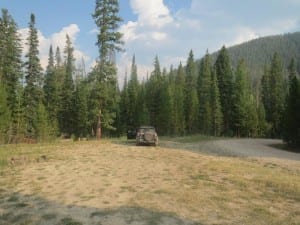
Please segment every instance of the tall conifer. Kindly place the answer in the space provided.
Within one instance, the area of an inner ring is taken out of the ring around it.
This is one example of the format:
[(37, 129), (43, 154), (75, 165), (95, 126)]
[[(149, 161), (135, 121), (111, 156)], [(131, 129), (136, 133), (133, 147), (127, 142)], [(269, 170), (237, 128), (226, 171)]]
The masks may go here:
[(26, 84), (24, 92), (24, 108), (25, 116), (26, 136), (33, 138), (37, 138), (37, 134), (38, 120), (37, 122), (39, 104), (41, 104), (43, 96), (42, 86), (42, 69), (40, 63), (38, 47), (39, 43), (37, 31), (35, 27), (35, 17), (32, 13), (30, 17), (29, 28), (29, 35), (27, 39), (28, 51), (26, 55), (25, 70), (25, 78)]
[(74, 86), (73, 75), (75, 71), (75, 67), (74, 64), (75, 60), (74, 55), (74, 49), (72, 45), (72, 43), (68, 35), (66, 37), (66, 45), (64, 50), (65, 56), (65, 75), (60, 96), (61, 100), (60, 105), (60, 121), (61, 131), (68, 136), (70, 136), (74, 131), (74, 106), (73, 101), (75, 88)]
[(218, 82), (220, 93), (220, 97), (223, 116), (224, 126), (224, 132), (227, 134), (231, 135), (232, 133), (232, 128), (233, 124), (232, 120), (233, 106), (233, 73), (231, 67), (230, 59), (227, 50), (225, 46), (223, 46), (219, 53), (215, 64), (215, 68), (218, 80)]
[(114, 130), (113, 124), (116, 116), (116, 109), (119, 100), (116, 74), (117, 70), (115, 63), (115, 53), (122, 50), (122, 34), (117, 31), (120, 23), (122, 20), (119, 16), (119, 4), (118, 0), (96, 0), (96, 4), (94, 14), (92, 15), (99, 30), (96, 43), (99, 49), (99, 60), (93, 70), (92, 75), (94, 78), (94, 83), (91, 93), (92, 110), (90, 114), (91, 125), (96, 129), (97, 137), (101, 136), (101, 130), (100, 123), (104, 130), (104, 131), (109, 132), (109, 130)]
[(188, 57), (186, 68), (186, 72), (185, 93), (185, 111), (186, 129), (189, 134), (198, 132), (198, 121), (199, 103), (197, 91), (197, 77), (196, 64), (194, 60), (194, 58), (193, 51), (191, 50)]
[(20, 97), (22, 93), (22, 88), (20, 82), (22, 77), (21, 44), (17, 25), (12, 17), (6, 9), (2, 9), (2, 15), (0, 19), (0, 77), (0, 81), (5, 89), (7, 100), (6, 100), (8, 108), (10, 112), (10, 120), (5, 122), (9, 122), (9, 130), (8, 134), (10, 137), (9, 139), (17, 137), (21, 132), (20, 122), (22, 115), (22, 108), (20, 102)]

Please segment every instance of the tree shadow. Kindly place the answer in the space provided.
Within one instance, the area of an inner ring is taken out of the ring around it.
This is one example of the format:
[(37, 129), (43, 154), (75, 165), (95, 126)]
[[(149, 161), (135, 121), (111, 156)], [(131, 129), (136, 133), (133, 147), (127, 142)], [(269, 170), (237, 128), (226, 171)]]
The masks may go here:
[(20, 193), (13, 193), (7, 190), (0, 189), (0, 225), (16, 224), (20, 225), (24, 224), (29, 225), (82, 225), (86, 224), (90, 225), (106, 225), (110, 224), (117, 225), (125, 225), (129, 224), (140, 225), (199, 225), (203, 223), (192, 221), (187, 219), (181, 218), (174, 214), (163, 212), (154, 211), (146, 208), (125, 206), (111, 209), (104, 209), (73, 205), (64, 205), (56, 202), (50, 201), (35, 195), (24, 195)]
[(300, 151), (299, 147), (292, 147), (285, 143), (282, 143), (278, 144), (271, 144), (267, 146), (269, 146), (276, 149), (289, 152), (296, 153), (300, 153)]

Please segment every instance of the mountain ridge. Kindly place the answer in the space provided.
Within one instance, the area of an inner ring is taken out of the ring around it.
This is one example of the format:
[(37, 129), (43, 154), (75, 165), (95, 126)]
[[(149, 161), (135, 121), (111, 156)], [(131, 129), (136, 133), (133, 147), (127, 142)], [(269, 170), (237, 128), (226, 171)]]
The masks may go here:
[[(270, 64), (273, 55), (276, 51), (282, 59), (283, 67), (285, 69), (287, 68), (292, 58), (296, 59), (298, 73), (300, 73), (300, 32), (295, 32), (291, 33), (262, 37), (255, 39), (236, 45), (227, 48), (228, 53), (230, 57), (231, 63), (233, 68), (237, 68), (236, 67), (240, 59), (244, 59), (248, 68), (249, 72), (249, 76), (255, 81), (259, 80), (263, 74), (265, 66)], [(213, 63), (216, 59), (220, 50), (211, 54)]]

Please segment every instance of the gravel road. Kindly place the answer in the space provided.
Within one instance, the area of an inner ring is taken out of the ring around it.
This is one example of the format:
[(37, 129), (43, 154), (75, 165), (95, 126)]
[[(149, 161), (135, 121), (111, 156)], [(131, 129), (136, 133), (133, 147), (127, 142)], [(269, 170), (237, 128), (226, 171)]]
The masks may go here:
[(214, 155), (224, 156), (239, 157), (252, 157), (271, 158), (286, 159), (300, 161), (300, 153), (291, 152), (283, 150), (279, 148), (282, 144), (282, 140), (270, 139), (227, 139), (223, 140), (219, 140), (207, 141), (196, 143), (187, 143), (169, 142), (161, 143), (167, 147), (172, 147), (190, 150), (207, 154)]

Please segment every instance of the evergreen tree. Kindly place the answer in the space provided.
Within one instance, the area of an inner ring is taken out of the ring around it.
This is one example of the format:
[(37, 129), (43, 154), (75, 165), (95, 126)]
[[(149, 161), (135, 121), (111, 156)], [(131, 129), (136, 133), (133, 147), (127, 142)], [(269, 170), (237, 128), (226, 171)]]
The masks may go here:
[(48, 65), (46, 71), (45, 75), (44, 90), (44, 96), (45, 94), (44, 102), (46, 110), (48, 113), (53, 129), (56, 130), (56, 134), (58, 131), (58, 122), (57, 118), (58, 116), (59, 98), (58, 81), (57, 83), (56, 75), (52, 45), (51, 44), (49, 51)]
[(270, 74), (269, 70), (267, 66), (265, 66), (264, 71), (264, 73), (261, 79), (261, 98), (263, 106), (265, 113), (266, 121), (269, 122), (270, 120), (271, 113), (270, 113), (272, 109), (271, 99), (271, 95), (270, 78)]
[(212, 68), (209, 53), (208, 55), (208, 51), (205, 56), (201, 61), (200, 69), (198, 79), (198, 84), (197, 91), (198, 89), (199, 109), (199, 126), (201, 133), (209, 135), (210, 133), (211, 135), (212, 121), (212, 112), (211, 103), (212, 73)]
[(51, 126), (50, 122), (49, 121), (48, 114), (44, 105), (41, 101), (38, 105), (36, 116), (36, 134), (38, 141), (49, 141), (51, 137), (55, 136), (54, 135), (53, 130), (54, 130)]
[(87, 137), (89, 129), (88, 128), (88, 103), (87, 97), (88, 97), (87, 93), (88, 93), (87, 89), (87, 85), (85, 81), (82, 81), (77, 87), (74, 94), (73, 103), (73, 124), (74, 134), (76, 138), (80, 138)]
[(185, 126), (186, 128), (185, 121), (185, 112), (184, 108), (185, 98), (185, 88), (184, 90), (185, 84), (185, 73), (182, 65), (181, 62), (178, 68), (177, 73), (175, 80), (174, 102), (174, 125), (175, 123), (174, 133), (180, 135), (184, 135), (185, 133)]
[(2, 83), (0, 83), (0, 144), (7, 143), (8, 139), (8, 135), (10, 119), (10, 112), (7, 101), (7, 96), (6, 89)]
[(139, 106), (137, 105), (138, 91), (139, 83), (138, 85), (137, 72), (137, 67), (135, 61), (135, 56), (133, 56), (131, 68), (131, 74), (130, 79), (128, 85), (128, 110), (128, 114), (127, 127), (130, 128), (136, 128), (138, 125), (138, 121), (136, 120), (139, 109)]
[(145, 83), (143, 81), (139, 88), (137, 103), (137, 104), (139, 107), (139, 111), (137, 121), (139, 126), (143, 125), (147, 125), (150, 124), (150, 116), (149, 111), (147, 106), (146, 97), (147, 96), (146, 93)]
[(114, 130), (113, 124), (116, 117), (116, 111), (119, 98), (117, 90), (118, 89), (116, 75), (117, 71), (115, 63), (115, 53), (122, 50), (122, 34), (117, 31), (119, 24), (122, 20), (118, 15), (119, 11), (119, 4), (118, 0), (96, 0), (96, 5), (93, 17), (97, 26), (99, 29), (98, 39), (96, 43), (99, 49), (99, 60), (96, 65), (91, 74), (94, 79), (95, 84), (92, 89), (91, 94), (91, 100), (93, 109), (90, 114), (91, 125), (96, 129), (97, 137), (100, 137), (101, 127), (99, 121), (101, 120), (104, 131), (109, 132), (109, 130)]
[(223, 116), (224, 126), (224, 133), (231, 135), (232, 134), (232, 130), (233, 122), (232, 124), (233, 102), (233, 75), (230, 62), (230, 59), (226, 48), (224, 45), (220, 51), (215, 64), (215, 68), (218, 80), (218, 82), (220, 93), (220, 97)]
[(61, 56), (60, 49), (59, 47), (56, 48), (55, 57), (55, 66), (58, 67), (62, 66), (62, 60)]
[(245, 62), (244, 60), (241, 60), (238, 65), (236, 72), (236, 77), (234, 89), (234, 94), (233, 98), (234, 102), (233, 113), (233, 118), (235, 133), (238, 137), (243, 136), (253, 136), (257, 129), (258, 123), (257, 125), (257, 120), (256, 103), (252, 94), (251, 93)]
[(10, 122), (9, 136), (13, 137), (17, 137), (21, 131), (19, 126), (19, 121), (21, 110), (19, 103), (19, 97), (22, 91), (20, 81), (22, 77), (22, 73), (21, 69), (22, 65), (21, 56), (21, 44), (17, 26), (11, 15), (10, 16), (6, 9), (2, 9), (2, 16), (0, 19), (0, 31), (1, 29), (0, 38), (0, 83), (2, 83), (6, 90), (7, 96), (6, 94), (8, 107), (11, 114), (9, 124)]
[(64, 50), (65, 56), (65, 76), (60, 96), (61, 100), (60, 111), (60, 128), (63, 133), (68, 136), (70, 136), (74, 131), (74, 108), (73, 101), (75, 88), (74, 87), (73, 76), (75, 69), (74, 63), (75, 61), (73, 53), (74, 51), (71, 41), (68, 35), (66, 37), (66, 45)]
[(270, 111), (266, 111), (266, 113), (270, 115), (270, 120), (269, 121), (271, 124), (271, 136), (274, 137), (280, 137), (282, 134), (282, 122), (284, 107), (284, 103), (285, 99), (284, 94), (284, 84), (282, 63), (280, 58), (278, 54), (276, 52), (273, 56), (271, 64), (270, 73), (270, 85), (269, 83), (270, 91), (270, 103), (271, 107)]
[(39, 43), (37, 34), (37, 30), (35, 27), (35, 18), (34, 14), (31, 14), (29, 26), (29, 35), (27, 39), (27, 43), (29, 48), (28, 52), (26, 55), (27, 60), (25, 63), (25, 76), (26, 84), (24, 92), (24, 108), (25, 116), (26, 136), (32, 138), (37, 138), (37, 129), (38, 125), (37, 116), (39, 104), (42, 102), (43, 92), (41, 87), (42, 81), (42, 69), (40, 64), (38, 46)]
[(161, 99), (159, 109), (158, 121), (160, 121), (158, 128), (159, 128), (161, 133), (165, 135), (169, 135), (172, 134), (172, 125), (174, 121), (174, 101), (173, 97), (172, 88), (169, 82), (168, 83), (168, 78), (166, 75), (166, 70), (164, 70), (162, 80), (160, 92), (160, 97)]
[(223, 126), (223, 117), (220, 99), (220, 96), (218, 84), (218, 80), (216, 74), (214, 70), (212, 70), (211, 77), (211, 95), (210, 93), (211, 101), (211, 124), (211, 134), (215, 136), (219, 136), (222, 132)]
[(284, 139), (290, 146), (295, 147), (299, 147), (300, 145), (300, 112), (299, 114), (300, 108), (300, 82), (298, 78), (297, 77), (296, 64), (293, 58), (289, 66), (289, 93), (287, 99), (287, 105), (286, 107), (284, 117), (285, 115), (284, 122)]
[(151, 74), (149, 81), (148, 80), (146, 90), (147, 98), (146, 96), (147, 102), (147, 106), (149, 110), (150, 120), (150, 124), (156, 128), (158, 133), (162, 133), (162, 127), (160, 124), (159, 116), (161, 116), (161, 107), (163, 103), (162, 96), (161, 97), (162, 83), (162, 77), (159, 60), (157, 56), (156, 56), (154, 60), (154, 69)]
[(63, 63), (59, 47), (57, 47), (56, 50), (54, 60), (54, 74), (57, 91), (58, 95), (58, 99), (59, 99), (57, 102), (60, 102), (60, 92), (61, 94), (62, 90), (66, 75), (66, 71), (65, 64)]
[(124, 81), (123, 88), (120, 95), (120, 107), (119, 105), (120, 110), (121, 124), (122, 124), (120, 128), (120, 133), (124, 133), (129, 129), (128, 124), (129, 119), (128, 106), (129, 99), (128, 96), (128, 87), (127, 76), (127, 72), (125, 75)]
[(194, 60), (194, 58), (193, 51), (191, 50), (188, 58), (186, 67), (185, 98), (185, 117), (186, 129), (189, 134), (196, 133), (198, 130), (198, 120), (199, 104), (197, 90), (197, 77), (196, 64)]

